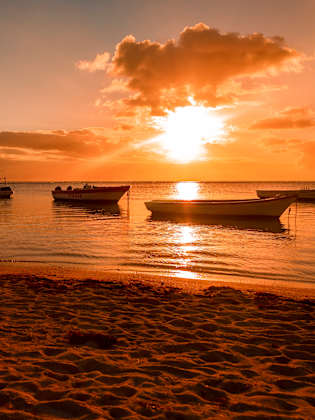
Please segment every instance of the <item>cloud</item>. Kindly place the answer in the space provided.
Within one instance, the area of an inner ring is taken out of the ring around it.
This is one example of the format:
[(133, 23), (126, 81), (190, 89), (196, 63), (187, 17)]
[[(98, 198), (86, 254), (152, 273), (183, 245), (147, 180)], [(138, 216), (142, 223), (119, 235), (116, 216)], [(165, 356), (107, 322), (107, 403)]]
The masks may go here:
[(124, 121), (117, 120), (116, 125), (109, 129), (102, 127), (91, 127), (87, 129), (70, 130), (70, 131), (63, 130), (24, 132), (0, 132), (0, 158), (19, 161), (45, 161), (49, 160), (62, 161), (64, 160), (73, 161), (77, 160), (89, 162), (95, 162), (108, 159), (116, 162), (126, 157), (130, 160), (130, 154), (134, 152), (139, 145), (143, 144), (150, 138), (156, 134), (156, 130), (149, 126), (141, 127), (133, 121), (133, 125), (124, 123)]
[(110, 85), (102, 89), (101, 92), (106, 94), (111, 93), (117, 92), (119, 93), (128, 91), (128, 87), (126, 85), (126, 81), (119, 79), (113, 79)]
[(310, 108), (302, 107), (295, 108), (293, 107), (289, 107), (280, 112), (282, 115), (295, 116), (299, 116), (303, 117), (312, 115), (313, 113), (313, 112)]
[(254, 124), (249, 128), (254, 129), (296, 129), (314, 127), (315, 125), (315, 120), (311, 119), (301, 118), (303, 119), (296, 119), (281, 117), (277, 117), (275, 118), (270, 118), (264, 119)]
[(81, 70), (85, 70), (90, 72), (94, 72), (100, 70), (104, 70), (108, 67), (108, 63), (110, 59), (110, 54), (107, 52), (105, 52), (101, 54), (97, 54), (94, 60), (90, 61), (84, 60), (82, 60), (76, 63), (76, 67)]
[(276, 116), (271, 118), (267, 118), (257, 121), (249, 127), (252, 129), (257, 129), (261, 130), (272, 129), (299, 129), (315, 127), (315, 119), (314, 114), (311, 109), (305, 108), (287, 108), (282, 111)]
[(302, 157), (301, 161), (303, 165), (313, 170), (315, 169), (315, 163), (314, 159), (315, 153), (315, 141), (307, 141), (309, 142), (305, 142), (301, 145)]
[[(315, 168), (314, 156), (315, 152), (315, 140), (311, 139), (293, 138), (269, 137), (271, 138), (265, 138), (261, 140), (261, 144), (266, 147), (263, 148), (269, 153), (278, 156), (278, 160), (289, 160), (292, 164), (296, 164), (302, 169), (306, 168), (309, 169), (314, 170)], [(283, 158), (285, 153), (288, 158)]]
[(279, 71), (293, 69), (302, 57), (298, 52), (285, 46), (281, 37), (267, 38), (263, 34), (256, 33), (245, 36), (235, 33), (223, 33), (202, 23), (191, 27), (187, 27), (181, 32), (177, 41), (169, 39), (165, 44), (148, 40), (138, 41), (131, 35), (124, 38), (117, 46), (108, 71), (114, 77), (126, 79), (128, 87), (133, 94), (126, 100), (127, 104), (134, 106), (146, 106), (150, 108), (153, 114), (162, 114), (164, 110), (186, 105), (189, 97), (208, 106), (230, 103), (235, 99), (233, 92), (226, 92), (223, 86), (233, 80), (248, 77), (265, 75)]
[(3, 152), (9, 153), (9, 149), (15, 150), (19, 149), (20, 151), (32, 151), (32, 154), (39, 152), (49, 153), (53, 152), (56, 154), (75, 157), (90, 157), (98, 154), (102, 149), (106, 139), (97, 137), (89, 130), (84, 129), (82, 130), (76, 130), (67, 132), (62, 130), (47, 132), (0, 132), (0, 146)]
[(273, 147), (284, 146), (287, 148), (291, 145), (296, 145), (302, 142), (298, 139), (285, 139), (277, 137), (270, 137), (272, 138), (267, 138), (263, 139), (263, 143), (268, 146)]

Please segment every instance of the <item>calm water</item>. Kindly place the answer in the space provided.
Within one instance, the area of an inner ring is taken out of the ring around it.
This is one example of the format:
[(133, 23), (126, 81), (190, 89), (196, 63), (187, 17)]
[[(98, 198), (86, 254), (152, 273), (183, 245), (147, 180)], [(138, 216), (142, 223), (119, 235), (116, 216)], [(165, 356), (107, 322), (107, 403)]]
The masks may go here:
[[(118, 269), (125, 271), (174, 275), (180, 277), (229, 279), (231, 275), (238, 278), (254, 278), (266, 282), (281, 280), (315, 283), (315, 203), (300, 203), (292, 205), (290, 212), (286, 211), (279, 222), (237, 221), (230, 220), (223, 223), (199, 221), (153, 220), (144, 205), (144, 201), (161, 198), (250, 198), (256, 196), (256, 189), (315, 187), (314, 183), (132, 183), (129, 203), (126, 195), (117, 206), (90, 207), (57, 203), (53, 201), (50, 192), (57, 184), (49, 183), (13, 183), (14, 195), (11, 200), (0, 200), (0, 259), (22, 262), (46, 262), (64, 265), (73, 264), (104, 270)], [(101, 186), (106, 183), (94, 183)]]

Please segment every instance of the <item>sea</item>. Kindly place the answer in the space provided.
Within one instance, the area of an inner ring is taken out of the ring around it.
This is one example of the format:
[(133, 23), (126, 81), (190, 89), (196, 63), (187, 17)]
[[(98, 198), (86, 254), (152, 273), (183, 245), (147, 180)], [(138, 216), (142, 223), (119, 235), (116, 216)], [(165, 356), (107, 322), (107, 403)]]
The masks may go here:
[(123, 182), (117, 183), (93, 182), (92, 185), (131, 185), (130, 193), (125, 195), (117, 205), (73, 204), (53, 201), (51, 191), (58, 185), (64, 188), (70, 184), (74, 187), (83, 186), (83, 182), (63, 182), (11, 183), (14, 193), (11, 199), (0, 201), (0, 272), (2, 263), (33, 263), (52, 264), (63, 267), (90, 268), (97, 270), (172, 276), (184, 279), (253, 281), (268, 284), (285, 282), (315, 285), (315, 203), (295, 203), (278, 219), (269, 221), (258, 219), (235, 220), (231, 219), (220, 220), (210, 219), (188, 220), (164, 218), (160, 219), (153, 218), (143, 203), (153, 199), (215, 199), (256, 198), (256, 189), (288, 189), (315, 188), (315, 182)]

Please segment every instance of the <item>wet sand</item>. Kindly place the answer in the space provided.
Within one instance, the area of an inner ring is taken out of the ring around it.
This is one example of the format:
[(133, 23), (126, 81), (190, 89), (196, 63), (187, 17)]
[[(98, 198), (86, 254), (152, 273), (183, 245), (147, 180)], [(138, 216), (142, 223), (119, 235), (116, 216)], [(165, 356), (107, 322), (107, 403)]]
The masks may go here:
[(300, 294), (298, 300), (256, 289), (209, 285), (189, 292), (160, 279), (154, 283), (140, 282), (141, 277), (134, 275), (116, 280), (99, 281), (92, 278), (76, 279), (30, 274), (25, 271), (6, 273), (0, 268), (0, 419), (115, 419), (119, 418), (136, 419), (313, 419), (315, 410), (315, 336), (315, 302), (312, 295)]

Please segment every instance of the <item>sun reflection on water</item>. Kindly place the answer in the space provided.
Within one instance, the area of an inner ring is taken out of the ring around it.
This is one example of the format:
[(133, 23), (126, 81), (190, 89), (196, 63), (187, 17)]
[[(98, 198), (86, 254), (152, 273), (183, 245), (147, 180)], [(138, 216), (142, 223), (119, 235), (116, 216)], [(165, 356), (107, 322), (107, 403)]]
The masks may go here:
[(193, 250), (195, 246), (192, 246), (196, 239), (194, 233), (193, 228), (190, 226), (180, 226), (179, 229), (177, 238), (174, 240), (178, 239), (178, 244), (182, 250), (186, 251)]
[(195, 182), (178, 182), (176, 185), (176, 190), (175, 197), (176, 199), (189, 200), (193, 200), (198, 198), (199, 188), (199, 183)]
[(174, 246), (174, 250), (176, 257), (176, 266), (183, 268), (180, 270), (176, 270), (173, 275), (176, 277), (195, 278), (195, 273), (191, 273), (190, 271), (185, 272), (185, 267), (188, 271), (190, 268), (192, 263), (192, 259), (193, 251), (195, 251), (196, 245), (195, 243), (197, 239), (196, 233), (193, 227), (189, 226), (179, 226), (174, 233), (173, 240)]
[(202, 277), (200, 274), (195, 272), (189, 271), (188, 271), (179, 270), (172, 273), (173, 276), (179, 279), (201, 279)]

